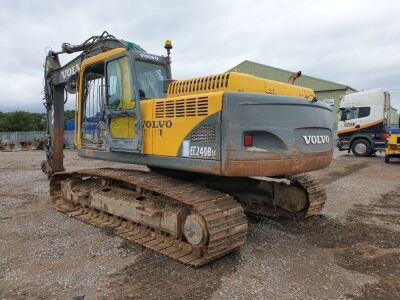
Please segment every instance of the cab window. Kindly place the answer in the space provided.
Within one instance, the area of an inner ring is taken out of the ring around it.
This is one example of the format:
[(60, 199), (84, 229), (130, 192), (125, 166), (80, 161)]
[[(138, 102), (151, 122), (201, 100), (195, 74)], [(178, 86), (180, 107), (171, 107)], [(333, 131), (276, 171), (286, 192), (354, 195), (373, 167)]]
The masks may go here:
[(370, 107), (353, 107), (351, 108), (342, 108), (340, 109), (341, 113), (341, 121), (345, 121), (348, 120), (361, 118), (366, 117), (370, 115)]
[(138, 84), (139, 98), (141, 99), (164, 98), (166, 94), (164, 90), (165, 86), (165, 82), (167, 79), (167, 73), (166, 68), (162, 65), (143, 61), (137, 60), (135, 63), (135, 71), (137, 78)]
[(128, 57), (125, 56), (118, 59), (111, 61), (107, 63), (107, 105), (114, 109), (133, 109), (135, 106), (135, 101), (133, 98), (132, 79), (131, 74), (131, 70), (129, 62)]

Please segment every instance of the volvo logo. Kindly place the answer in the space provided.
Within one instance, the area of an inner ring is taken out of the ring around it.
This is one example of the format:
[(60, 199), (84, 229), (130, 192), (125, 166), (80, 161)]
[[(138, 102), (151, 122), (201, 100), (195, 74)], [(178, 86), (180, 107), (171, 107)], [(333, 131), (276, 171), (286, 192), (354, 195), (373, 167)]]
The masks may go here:
[(158, 61), (160, 59), (156, 56), (154, 56), (152, 55), (139, 53), (142, 58), (144, 58)]
[(309, 135), (311, 136), (303, 136), (303, 138), (305, 142), (307, 145), (312, 144), (326, 144), (330, 142), (330, 137), (326, 135), (324, 136), (314, 136)]
[(62, 71), (61, 72), (62, 78), (65, 79), (70, 77), (76, 73), (76, 72), (80, 71), (80, 63), (77, 64), (72, 66)]
[(145, 128), (171, 128), (173, 124), (171, 120), (167, 120), (165, 121), (142, 121), (142, 127)]

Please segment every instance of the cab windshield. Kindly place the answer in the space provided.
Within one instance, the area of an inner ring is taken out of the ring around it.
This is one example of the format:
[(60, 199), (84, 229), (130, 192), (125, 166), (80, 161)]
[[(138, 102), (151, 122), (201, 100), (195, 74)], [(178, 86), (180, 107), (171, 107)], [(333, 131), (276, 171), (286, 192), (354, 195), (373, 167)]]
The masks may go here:
[(135, 64), (136, 69), (135, 70), (137, 78), (138, 83), (139, 99), (163, 98), (166, 96), (165, 85), (167, 78), (167, 73), (166, 69), (163, 65), (137, 60)]

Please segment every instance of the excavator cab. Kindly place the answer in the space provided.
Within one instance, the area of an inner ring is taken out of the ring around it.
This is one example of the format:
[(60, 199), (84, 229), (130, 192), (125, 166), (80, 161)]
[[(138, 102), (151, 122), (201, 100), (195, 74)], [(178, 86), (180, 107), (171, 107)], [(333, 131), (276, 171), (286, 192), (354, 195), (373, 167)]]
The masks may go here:
[(76, 147), (80, 149), (89, 149), (132, 152), (142, 153), (142, 139), (143, 135), (141, 125), (140, 101), (146, 99), (165, 98), (167, 85), (171, 77), (169, 58), (160, 56), (145, 54), (137, 51), (121, 48), (117, 48), (91, 57), (83, 61), (81, 66), (77, 99), (75, 142)]

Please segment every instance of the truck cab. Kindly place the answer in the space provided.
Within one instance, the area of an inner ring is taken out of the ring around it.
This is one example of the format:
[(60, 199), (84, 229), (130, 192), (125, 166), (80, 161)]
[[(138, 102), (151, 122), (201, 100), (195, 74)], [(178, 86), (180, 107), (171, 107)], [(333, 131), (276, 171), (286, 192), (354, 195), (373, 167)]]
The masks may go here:
[(350, 151), (356, 156), (368, 156), (375, 153), (378, 150), (383, 150), (385, 147), (385, 141), (387, 137), (387, 133), (390, 107), (390, 94), (383, 90), (372, 90), (368, 91), (354, 93), (343, 96), (340, 103), (340, 110), (337, 134), (338, 138), (337, 145), (339, 151)]

